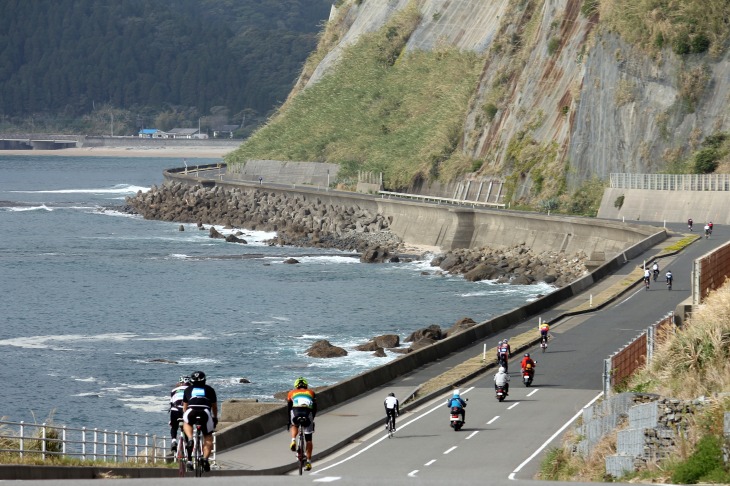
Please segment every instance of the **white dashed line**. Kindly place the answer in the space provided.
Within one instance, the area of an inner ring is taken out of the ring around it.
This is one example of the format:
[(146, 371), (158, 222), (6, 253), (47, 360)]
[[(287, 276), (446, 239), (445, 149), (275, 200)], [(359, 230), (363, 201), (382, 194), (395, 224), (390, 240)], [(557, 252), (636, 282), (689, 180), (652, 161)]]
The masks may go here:
[(475, 431), (470, 434), (470, 435), (466, 437), (466, 440), (468, 440), (474, 436), (479, 432), (477, 431)]
[(517, 402), (512, 405), (508, 407), (508, 410), (510, 410), (519, 405), (520, 402)]
[(429, 466), (436, 462), (436, 459), (434, 459), (424, 464), (424, 466)]
[(529, 397), (531, 396), (539, 391), (539, 389), (535, 389), (526, 396)]
[(457, 449), (457, 446), (454, 446), (450, 448), (443, 453), (444, 455), (448, 454), (454, 450)]
[(489, 425), (496, 421), (501, 416), (496, 416), (488, 422), (487, 421), (487, 425)]
[(323, 477), (325, 478), (319, 478), (312, 481), (314, 482), (333, 482), (341, 479), (341, 477)]
[(408, 472), (408, 477), (416, 477), (416, 474), (420, 471), (418, 470), (414, 470), (409, 473)]

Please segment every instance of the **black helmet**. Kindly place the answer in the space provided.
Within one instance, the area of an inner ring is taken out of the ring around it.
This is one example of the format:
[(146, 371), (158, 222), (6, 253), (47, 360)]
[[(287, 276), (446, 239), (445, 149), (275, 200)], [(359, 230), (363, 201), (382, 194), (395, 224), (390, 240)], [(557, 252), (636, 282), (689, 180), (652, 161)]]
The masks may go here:
[(394, 393), (392, 392), (387, 396), (394, 397), (395, 397)]
[(524, 356), (525, 357), (529, 358), (530, 356), (530, 354), (529, 353), (525, 353)]
[(200, 371), (195, 371), (197, 372), (192, 373), (190, 379), (192, 383), (193, 384), (197, 384), (204, 385), (206, 382), (206, 376), (204, 372)]

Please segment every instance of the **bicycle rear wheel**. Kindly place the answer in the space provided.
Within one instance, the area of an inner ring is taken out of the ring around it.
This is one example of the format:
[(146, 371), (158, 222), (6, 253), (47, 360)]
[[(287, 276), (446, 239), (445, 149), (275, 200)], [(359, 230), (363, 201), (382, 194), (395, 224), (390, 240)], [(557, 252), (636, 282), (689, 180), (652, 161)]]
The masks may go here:
[(306, 454), (304, 434), (300, 425), (300, 430), (298, 438), (298, 451), (299, 471), (299, 475), (303, 475), (303, 471), (306, 461)]
[(202, 477), (203, 473), (203, 466), (202, 462), (203, 458), (202, 451), (202, 443), (200, 433), (200, 431), (198, 430), (195, 437), (194, 452), (194, 471), (196, 477)]
[(179, 471), (179, 477), (185, 477), (186, 473), (186, 459), (185, 446), (181, 436), (179, 440), (176, 456), (178, 463)]

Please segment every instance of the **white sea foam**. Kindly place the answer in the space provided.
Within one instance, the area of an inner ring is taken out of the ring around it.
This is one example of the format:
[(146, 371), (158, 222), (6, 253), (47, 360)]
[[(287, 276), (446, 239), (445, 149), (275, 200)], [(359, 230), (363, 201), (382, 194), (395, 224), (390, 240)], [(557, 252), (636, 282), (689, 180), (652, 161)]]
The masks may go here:
[(77, 397), (92, 397), (101, 398), (101, 396), (99, 393), (93, 392), (87, 392), (83, 393), (80, 393), (72, 395), (72, 396)]
[(106, 333), (108, 334), (88, 335), (73, 334), (65, 335), (57, 335), (39, 336), (21, 337), (3, 340), (0, 340), (0, 346), (11, 346), (28, 349), (49, 349), (59, 351), (70, 351), (72, 348), (63, 347), (55, 343), (93, 342), (100, 341), (125, 342), (132, 339), (137, 335), (130, 333)]
[(134, 397), (124, 398), (118, 398), (124, 405), (126, 407), (136, 410), (153, 413), (162, 412), (168, 410), (169, 404), (168, 400), (159, 396), (153, 395), (151, 396)]
[[(292, 256), (301, 263), (332, 264), (360, 264), (361, 262), (358, 258), (345, 256), (333, 255), (325, 255), (321, 256)], [(283, 263), (282, 259), (276, 263)]]
[(277, 320), (275, 321), (287, 322), (291, 321), (291, 319), (287, 317), (272, 316), (272, 319)]
[(97, 379), (93, 377), (89, 377), (87, 378), (74, 378), (75, 381), (84, 382), (97, 382)]
[(212, 364), (216, 364), (220, 363), (220, 360), (208, 358), (196, 357), (190, 358), (182, 358), (178, 360), (178, 364), (185, 365)]
[(318, 335), (304, 334), (304, 335), (296, 337), (295, 338), (295, 339), (306, 340), (316, 340), (327, 339), (331, 336), (325, 335)]
[(18, 212), (35, 211), (42, 210), (50, 212), (53, 211), (53, 208), (50, 208), (43, 204), (39, 206), (29, 206), (11, 207), (3, 208), (6, 210), (12, 212)]
[(135, 341), (187, 341), (192, 339), (199, 340), (207, 340), (211, 338), (204, 335), (200, 333), (192, 333), (194, 334), (178, 335), (168, 335), (158, 334), (160, 335), (151, 334), (151, 335), (142, 337), (142, 336), (136, 338)]
[(45, 190), (37, 190), (33, 191), (29, 190), (23, 191), (19, 190), (7, 192), (34, 194), (135, 194), (139, 191), (146, 192), (151, 189), (148, 187), (137, 186), (126, 184), (118, 184), (108, 188), (71, 189)]
[(147, 389), (165, 387), (165, 385), (161, 384), (129, 384), (123, 383), (118, 386), (125, 388), (132, 389)]
[(168, 255), (168, 258), (173, 259), (185, 259), (192, 258), (188, 255), (184, 254), (172, 254)]

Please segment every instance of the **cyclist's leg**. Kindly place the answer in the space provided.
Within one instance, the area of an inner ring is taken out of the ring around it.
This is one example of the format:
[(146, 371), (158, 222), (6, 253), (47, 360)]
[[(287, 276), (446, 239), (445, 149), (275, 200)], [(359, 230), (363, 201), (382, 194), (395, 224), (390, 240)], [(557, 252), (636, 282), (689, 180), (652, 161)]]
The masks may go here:
[(311, 462), (311, 459), (313, 451), (313, 440), (314, 426), (314, 422), (313, 418), (310, 412), (309, 419), (310, 419), (309, 424), (304, 429), (305, 435), (306, 449), (306, 453), (308, 462)]

